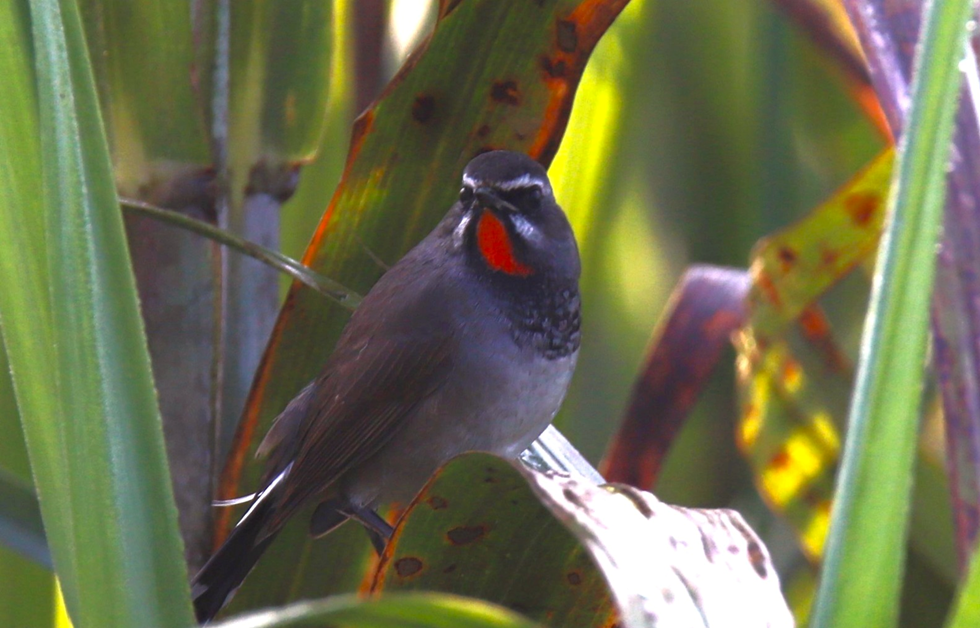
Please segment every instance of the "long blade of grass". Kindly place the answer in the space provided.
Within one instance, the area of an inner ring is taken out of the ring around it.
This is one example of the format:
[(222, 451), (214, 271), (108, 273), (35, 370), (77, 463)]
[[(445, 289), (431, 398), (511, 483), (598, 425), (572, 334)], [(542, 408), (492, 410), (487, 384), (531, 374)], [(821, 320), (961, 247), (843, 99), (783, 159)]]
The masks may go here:
[(77, 7), (72, 0), (30, 0), (30, 27), (23, 21), (21, 43), (32, 40), (36, 85), (25, 83), (32, 51), (26, 46), (4, 52), (19, 59), (16, 118), (4, 126), (5, 188), (0, 198), (0, 230), (6, 237), (0, 250), (0, 312), (20, 411), (50, 547), (75, 626), (175, 626), (193, 623), (155, 396), (130, 263), (110, 169), (108, 152)]
[(946, 628), (968, 628), (980, 625), (980, 552), (974, 552), (969, 571), (961, 586), (955, 605), (950, 614)]
[(862, 346), (861, 357), (822, 577), (812, 625), (816, 627), (891, 626), (896, 623), (904, 557), (911, 484), (926, 348), (928, 311), (936, 265), (936, 247), (945, 193), (946, 168), (961, 77), (957, 67), (966, 43), (966, 24), (973, 3), (969, 0), (949, 0), (927, 4), (921, 47), (917, 55), (909, 123), (900, 148), (889, 200), (889, 219), (880, 250)]

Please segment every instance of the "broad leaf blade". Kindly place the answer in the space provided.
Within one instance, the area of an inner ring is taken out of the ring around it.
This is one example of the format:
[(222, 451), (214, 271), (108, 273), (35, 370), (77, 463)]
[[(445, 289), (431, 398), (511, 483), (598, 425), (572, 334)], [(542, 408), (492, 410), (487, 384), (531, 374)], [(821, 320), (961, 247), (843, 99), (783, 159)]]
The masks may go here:
[(485, 454), (470, 454), (447, 465), (431, 480), (402, 517), (391, 543), (385, 550), (372, 590), (386, 595), (399, 591), (441, 591), (484, 599), (518, 611), (532, 619), (554, 626), (611, 627), (619, 620), (604, 579), (575, 537), (567, 531), (528, 489), (526, 480), (507, 461)]
[[(150, 370), (96, 96), (76, 5), (39, 0), (31, 3), (38, 119), (30, 116), (32, 99), (12, 122), (20, 125), (21, 165), (0, 203), (1, 232), (14, 235), (9, 246), (0, 247), (3, 290), (0, 312), (47, 534), (72, 615), (78, 626), (168, 626), (190, 623), (186, 580)], [(13, 50), (15, 60), (31, 59), (30, 53), (23, 48)]]

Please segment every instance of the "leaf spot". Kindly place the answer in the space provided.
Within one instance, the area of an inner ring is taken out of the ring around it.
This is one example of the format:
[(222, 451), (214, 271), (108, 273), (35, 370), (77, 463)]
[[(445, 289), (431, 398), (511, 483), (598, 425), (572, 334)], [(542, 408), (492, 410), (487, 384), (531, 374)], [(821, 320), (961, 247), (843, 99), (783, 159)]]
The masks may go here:
[(568, 53), (576, 52), (578, 41), (575, 22), (560, 19), (557, 23), (557, 44), (559, 49)]
[(879, 205), (879, 199), (875, 194), (861, 193), (855, 193), (845, 199), (845, 208), (855, 225), (862, 227), (866, 227), (874, 215)]
[(487, 532), (487, 528), (482, 524), (477, 526), (459, 526), (452, 529), (447, 532), (447, 536), (450, 542), (455, 545), (465, 545), (470, 544), (483, 538)]
[(427, 501), (427, 502), (433, 510), (440, 510), (448, 507), (448, 503), (446, 499), (440, 496), (432, 495)]
[(564, 79), (567, 72), (567, 66), (565, 61), (561, 59), (554, 61), (546, 55), (543, 55), (540, 59), (540, 64), (547, 77), (553, 79)]
[(398, 575), (403, 578), (414, 576), (422, 570), (424, 565), (422, 561), (415, 557), (405, 557), (395, 561), (395, 570)]
[(793, 249), (787, 246), (781, 246), (777, 252), (778, 257), (782, 265), (783, 272), (789, 272), (795, 264), (797, 260), (797, 254)]
[(581, 574), (577, 572), (573, 571), (567, 574), (567, 579), (569, 583), (574, 586), (581, 584), (582, 580)]
[(765, 562), (765, 558), (760, 546), (756, 541), (753, 540), (748, 543), (748, 553), (750, 562), (760, 578), (766, 579), (768, 575), (768, 571)]
[(436, 105), (434, 97), (430, 95), (420, 95), (414, 101), (412, 107), (412, 118), (423, 125), (428, 123), (433, 117)]
[(520, 95), (516, 81), (512, 80), (498, 81), (494, 83), (491, 89), (491, 99), (495, 102), (515, 106), (520, 104)]

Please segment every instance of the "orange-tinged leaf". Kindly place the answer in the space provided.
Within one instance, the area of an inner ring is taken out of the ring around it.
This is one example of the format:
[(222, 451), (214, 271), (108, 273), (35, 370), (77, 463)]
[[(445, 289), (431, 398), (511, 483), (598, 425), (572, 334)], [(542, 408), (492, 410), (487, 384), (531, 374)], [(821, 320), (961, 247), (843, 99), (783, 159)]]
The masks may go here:
[(817, 298), (871, 254), (876, 248), (885, 212), (885, 203), (894, 156), (893, 148), (888, 148), (829, 199), (796, 224), (760, 241), (754, 251), (750, 270), (753, 282), (751, 297), (751, 325), (761, 337), (777, 336), (788, 328)]
[(748, 325), (736, 336), (741, 413), (736, 440), (755, 473), (760, 493), (773, 508), (784, 515), (797, 532), (804, 552), (812, 559), (819, 559), (829, 526), (829, 513), (841, 443), (837, 423), (843, 421), (852, 368), (834, 340), (829, 322), (817, 305), (818, 298), (859, 264), (869, 259), (875, 250), (881, 229), (894, 152), (888, 148), (831, 198), (798, 223), (761, 241), (756, 247), (751, 268), (753, 287), (750, 293)]

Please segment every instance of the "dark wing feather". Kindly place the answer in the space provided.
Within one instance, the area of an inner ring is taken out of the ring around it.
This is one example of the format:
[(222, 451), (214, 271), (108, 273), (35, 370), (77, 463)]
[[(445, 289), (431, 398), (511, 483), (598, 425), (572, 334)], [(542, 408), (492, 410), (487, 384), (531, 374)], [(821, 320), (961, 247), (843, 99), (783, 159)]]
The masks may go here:
[(441, 386), (452, 367), (451, 361), (455, 340), (451, 325), (438, 313), (401, 311), (395, 315), (407, 324), (403, 326), (389, 320), (384, 335), (373, 335), (354, 320), (331, 359), (325, 372), (306, 400), (306, 415), (298, 432), (295, 461), (283, 488), (274, 517), (267, 529), (275, 530), (311, 497), (320, 494), (346, 471), (375, 454), (396, 433), (406, 417), (426, 398)]

